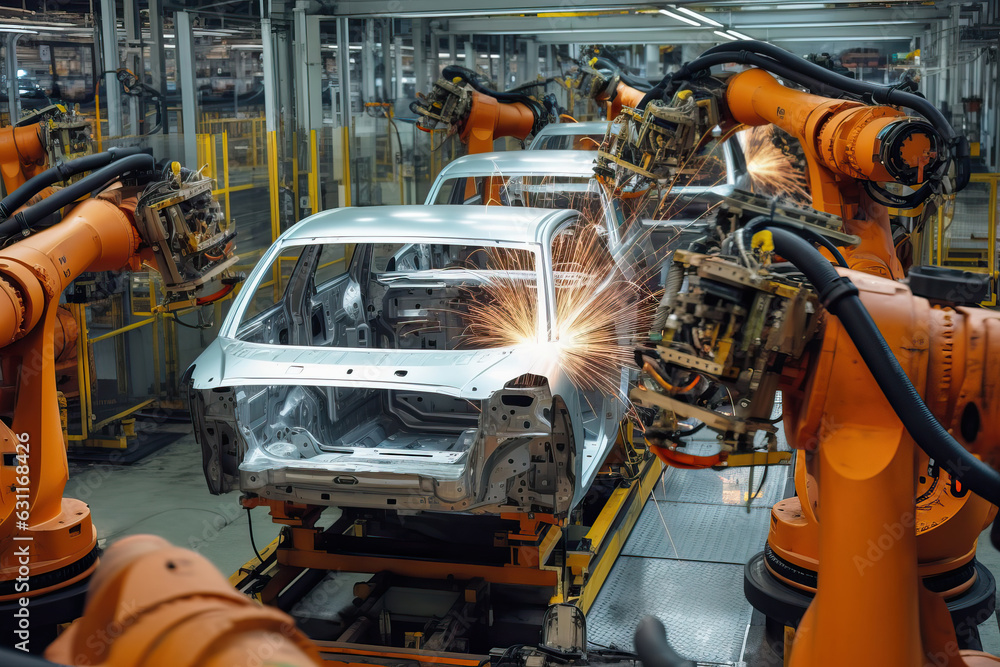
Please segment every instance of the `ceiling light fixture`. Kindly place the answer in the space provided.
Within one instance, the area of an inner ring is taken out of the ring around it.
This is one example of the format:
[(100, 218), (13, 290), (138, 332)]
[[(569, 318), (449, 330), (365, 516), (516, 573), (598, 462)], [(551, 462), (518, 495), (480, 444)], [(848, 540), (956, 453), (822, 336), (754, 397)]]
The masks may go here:
[(716, 21), (694, 11), (683, 7), (676, 7), (677, 11), (681, 12), (698, 20), (706, 23), (710, 25), (722, 28), (724, 25)]
[[(861, 21), (843, 21), (821, 22), (797, 23), (789, 23), (783, 22), (773, 26), (775, 28), (820, 28), (843, 27), (868, 26), (893, 25), (902, 25), (923, 24), (929, 21), (921, 18), (912, 20)], [(745, 25), (735, 26), (740, 28), (749, 29), (764, 27), (759, 25)]]
[(15, 24), (0, 24), (0, 28), (7, 32), (24, 31), (28, 32), (29, 31), (35, 34), (40, 30), (64, 31), (68, 28), (44, 25), (22, 24), (13, 23)]
[(725, 38), (731, 41), (736, 41), (738, 38), (724, 32), (720, 31), (713, 31), (715, 35)]
[(674, 19), (696, 27), (703, 27), (698, 23), (690, 19), (680, 15), (672, 12), (665, 9), (660, 9), (659, 12), (660, 13)]
[(753, 38), (744, 34), (731, 29), (725, 31), (730, 35), (742, 40), (751, 40), (755, 38)]

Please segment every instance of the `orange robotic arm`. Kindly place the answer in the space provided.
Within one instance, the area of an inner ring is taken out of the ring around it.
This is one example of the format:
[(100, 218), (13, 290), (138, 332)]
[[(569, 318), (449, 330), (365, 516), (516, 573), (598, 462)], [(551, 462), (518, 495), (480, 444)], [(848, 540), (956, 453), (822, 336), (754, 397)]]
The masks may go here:
[(620, 82), (616, 85), (614, 97), (603, 99), (598, 96), (597, 101), (602, 102), (606, 102), (608, 106), (608, 111), (607, 116), (608, 120), (612, 120), (619, 115), (623, 106), (635, 108), (645, 95), (645, 92), (629, 86)]
[[(185, 304), (198, 300), (196, 295), (214, 276), (231, 285), (225, 271), (238, 259), (232, 253), (233, 230), (222, 221), (217, 202), (210, 196), (211, 180), (182, 174), (179, 167), (162, 177), (155, 175), (152, 156), (136, 154), (107, 169), (132, 174), (127, 185), (116, 184), (75, 206), (62, 220), (26, 237), (8, 236), (0, 257), (0, 357), (5, 382), (16, 386), (10, 426), (0, 422), (0, 609), (29, 597), (35, 609), (42, 609), (57, 591), (69, 590), (91, 574), (97, 560), (96, 535), (86, 503), (62, 496), (69, 474), (57, 400), (53, 346), (59, 299), (66, 287), (84, 271), (136, 270), (147, 259), (160, 269), (168, 293)], [(101, 170), (10, 217), (29, 227), (44, 220), (63, 203), (105, 185), (109, 171)], [(57, 622), (71, 621), (73, 606), (63, 601), (68, 617)]]
[(25, 181), (42, 171), (46, 163), (46, 150), (43, 141), (43, 131), (41, 123), (19, 127), (12, 125), (0, 128), (0, 170), (5, 191), (9, 193), (21, 186)]
[(492, 151), (495, 139), (509, 136), (522, 140), (531, 134), (536, 122), (536, 113), (522, 102), (502, 103), (490, 96), (473, 91), (469, 113), (459, 124), (458, 134), (460, 139), (468, 146), (468, 152), (472, 154)]
[(728, 111), (735, 121), (747, 125), (774, 124), (798, 139), (803, 147), (808, 167), (808, 178), (813, 208), (842, 217), (847, 232), (859, 236), (862, 242), (847, 255), (851, 267), (897, 278), (903, 277), (902, 267), (896, 259), (893, 240), (884, 208), (869, 200), (862, 189), (861, 181), (898, 182), (916, 186), (923, 183), (944, 157), (943, 140), (929, 123), (909, 117), (894, 107), (866, 105), (860, 102), (829, 99), (785, 87), (762, 69), (752, 69), (733, 76), (726, 87), (725, 100)]
[(261, 606), (235, 589), (205, 558), (192, 551), (172, 546), (161, 538), (143, 535), (126, 538), (115, 543), (107, 552), (91, 582), (84, 615), (47, 648), (45, 658), (66, 665), (82, 664), (109, 667), (136, 667), (160, 665), (175, 667), (226, 667), (257, 664), (301, 667), (324, 664), (317, 648), (295, 626), (291, 618), (277, 609)]
[(523, 141), (532, 133), (537, 131), (548, 122), (548, 114), (544, 105), (528, 95), (520, 93), (491, 91), (479, 83), (475, 74), (461, 67), (447, 67), (444, 72), (446, 78), (438, 79), (428, 96), (420, 95), (418, 101), (411, 104), (411, 110), (421, 117), (416, 127), (429, 132), (439, 125), (444, 125), (453, 133), (457, 133), (462, 142), (467, 144), (469, 154), (493, 151), (493, 140), (504, 137), (514, 137)]

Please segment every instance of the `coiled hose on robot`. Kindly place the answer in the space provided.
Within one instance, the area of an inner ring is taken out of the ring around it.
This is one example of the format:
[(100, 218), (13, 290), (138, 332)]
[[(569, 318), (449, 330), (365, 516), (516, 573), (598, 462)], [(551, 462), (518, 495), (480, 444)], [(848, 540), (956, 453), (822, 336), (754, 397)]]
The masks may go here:
[(951, 475), (959, 480), (973, 492), (995, 505), (1000, 505), (1000, 473), (975, 457), (953, 438), (930, 411), (902, 368), (860, 298), (857, 288), (848, 278), (840, 276), (831, 264), (807, 241), (795, 233), (769, 225), (765, 229), (771, 233), (776, 252), (800, 270), (817, 290), (826, 308), (840, 320), (874, 378), (910, 435), (922, 450)]
[(594, 60), (594, 66), (599, 69), (604, 69), (617, 74), (620, 81), (631, 87), (644, 92), (652, 89), (654, 85), (651, 81), (639, 78), (630, 74), (618, 63), (602, 56), (596, 56)]
[(16, 234), (26, 234), (52, 225), (39, 225), (38, 223), (50, 215), (84, 196), (102, 188), (111, 182), (130, 172), (139, 171), (151, 171), (154, 167), (154, 159), (150, 154), (138, 153), (121, 158), (97, 170), (78, 181), (58, 191), (52, 195), (0, 222), (0, 244)]
[(135, 148), (119, 148), (115, 147), (103, 152), (85, 156), (54, 166), (31, 178), (0, 201), (0, 220), (6, 219), (33, 196), (37, 194), (47, 187), (81, 173), (103, 167), (117, 160), (139, 153), (141, 149)]
[[(475, 91), (494, 98), (502, 103), (520, 103), (532, 110), (535, 116), (535, 123), (531, 133), (536, 133), (540, 130), (546, 115), (547, 110), (544, 104), (537, 101), (530, 96), (517, 90), (507, 91), (497, 91), (483, 85), (478, 74), (470, 69), (455, 65), (449, 65), (442, 70), (442, 77), (451, 80), (457, 78), (469, 84)], [(521, 86), (526, 88), (531, 86)]]
[[(737, 63), (755, 66), (828, 96), (831, 90), (860, 97), (875, 104), (886, 104), (908, 108), (921, 114), (943, 135), (951, 148), (956, 170), (954, 192), (960, 191), (968, 184), (971, 173), (971, 159), (968, 139), (955, 131), (938, 108), (926, 99), (893, 86), (875, 84), (850, 78), (799, 57), (774, 45), (754, 40), (742, 40), (719, 45), (708, 50), (700, 57), (683, 66), (676, 72), (667, 76), (644, 96), (637, 107), (641, 111), (652, 99), (660, 99), (676, 91), (670, 89), (672, 83), (684, 81), (713, 66), (728, 63)], [(918, 203), (931, 194), (929, 184), (925, 184), (911, 195), (899, 200), (899, 205)], [(944, 161), (936, 177), (943, 177), (950, 161)]]

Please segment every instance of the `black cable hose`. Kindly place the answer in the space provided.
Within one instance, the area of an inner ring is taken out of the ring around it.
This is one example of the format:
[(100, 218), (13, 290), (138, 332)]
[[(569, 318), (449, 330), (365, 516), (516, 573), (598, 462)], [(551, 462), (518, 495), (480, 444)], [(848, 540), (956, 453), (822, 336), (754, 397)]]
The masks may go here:
[(248, 530), (250, 542), (253, 550), (259, 562), (263, 564), (264, 560), (261, 556), (256, 546), (253, 532), (251, 508), (247, 507), (246, 509), (248, 520)]
[[(908, 108), (921, 114), (941, 132), (953, 147), (956, 166), (955, 192), (962, 190), (968, 183), (971, 172), (971, 162), (968, 139), (956, 132), (938, 108), (925, 98), (905, 91), (892, 85), (878, 85), (845, 76), (804, 59), (771, 44), (754, 40), (744, 40), (718, 45), (708, 50), (700, 57), (682, 67), (673, 78), (683, 78), (693, 73), (720, 63), (717, 56), (729, 56), (728, 62), (742, 62), (766, 69), (803, 85), (818, 82), (842, 91), (862, 97), (876, 104), (886, 104)], [(770, 62), (761, 63), (758, 59), (749, 57), (753, 54), (761, 56)], [(946, 161), (942, 166), (942, 171), (947, 165)]]
[(660, 620), (652, 616), (646, 616), (640, 620), (634, 636), (634, 646), (643, 667), (695, 667), (695, 662), (688, 660), (677, 654), (667, 639), (665, 627)]
[(740, 53), (746, 51), (761, 55), (788, 66), (791, 73), (786, 77), (796, 81), (795, 75), (802, 75), (840, 90), (869, 98), (876, 104), (887, 104), (906, 107), (917, 111), (945, 133), (949, 139), (958, 135), (939, 110), (926, 99), (904, 91), (892, 85), (880, 85), (848, 77), (801, 58), (785, 50), (768, 43), (754, 40), (744, 40), (719, 45), (709, 49), (700, 57), (690, 63), (689, 68), (701, 68), (698, 64), (702, 58), (719, 53)]
[(137, 171), (151, 171), (154, 167), (154, 159), (150, 154), (138, 153), (115, 161), (81, 179), (28, 208), (0, 223), (0, 240), (5, 240), (25, 230), (31, 229), (41, 220), (85, 195), (130, 172)]
[(453, 65), (449, 65), (442, 70), (442, 74), (443, 78), (450, 80), (458, 78), (467, 83), (476, 91), (494, 98), (501, 102), (510, 103), (518, 102), (531, 105), (536, 103), (528, 96), (522, 93), (498, 91), (494, 90), (482, 85), (473, 72), (463, 67)]
[(139, 152), (139, 148), (112, 148), (107, 151), (85, 156), (54, 166), (31, 178), (11, 193), (0, 202), (0, 220), (7, 218), (32, 197), (47, 187), (83, 172), (103, 167), (117, 160)]
[[(807, 87), (816, 93), (829, 97), (836, 97), (845, 91), (831, 87), (823, 83), (769, 58), (748, 52), (741, 52), (735, 55), (731, 53), (725, 52), (711, 55), (704, 55), (684, 66), (676, 72), (667, 76), (643, 97), (637, 108), (641, 111), (651, 99), (660, 99), (672, 82), (680, 82), (691, 78), (715, 65), (731, 63), (747, 64), (764, 69), (783, 78), (793, 81)], [(690, 67), (697, 64), (696, 68)]]
[(1000, 473), (976, 458), (951, 436), (930, 411), (902, 368), (858, 295), (858, 290), (848, 278), (840, 276), (829, 262), (810, 244), (795, 233), (776, 227), (768, 227), (774, 241), (775, 251), (798, 268), (817, 289), (826, 308), (840, 320), (874, 378), (910, 435), (922, 450), (951, 475), (987, 501), (1000, 506)]
[(604, 57), (597, 56), (594, 64), (595, 68), (605, 69), (617, 74), (620, 80), (627, 85), (642, 91), (648, 91), (653, 88), (655, 84), (649, 80), (645, 80), (630, 74), (621, 67), (612, 61)]
[(805, 238), (812, 243), (821, 245), (829, 251), (839, 265), (844, 268), (849, 268), (847, 261), (843, 255), (830, 239), (814, 231), (800, 228), (778, 221), (774, 221), (768, 216), (762, 215), (752, 219), (743, 227), (743, 232), (751, 236), (765, 226), (771, 226), (792, 231)]

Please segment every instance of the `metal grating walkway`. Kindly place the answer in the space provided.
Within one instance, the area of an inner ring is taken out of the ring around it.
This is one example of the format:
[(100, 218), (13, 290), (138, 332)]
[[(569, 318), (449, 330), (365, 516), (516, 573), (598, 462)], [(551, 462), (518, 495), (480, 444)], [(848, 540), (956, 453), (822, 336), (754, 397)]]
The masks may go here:
[[(754, 469), (751, 489), (751, 472), (748, 468), (720, 471), (667, 469), (654, 491), (588, 615), (588, 638), (596, 645), (632, 651), (634, 630), (642, 617), (652, 613), (665, 624), (669, 641), (682, 656), (703, 663), (736, 663), (744, 660), (746, 640), (753, 610), (743, 595), (743, 565), (749, 557), (762, 549), (767, 536), (771, 504), (783, 498), (791, 466), (770, 467), (762, 485), (763, 468)], [(704, 432), (703, 443), (714, 443), (714, 435)], [(747, 508), (746, 499), (760, 487), (760, 491)], [(783, 434), (779, 432), (779, 447), (787, 449)]]

